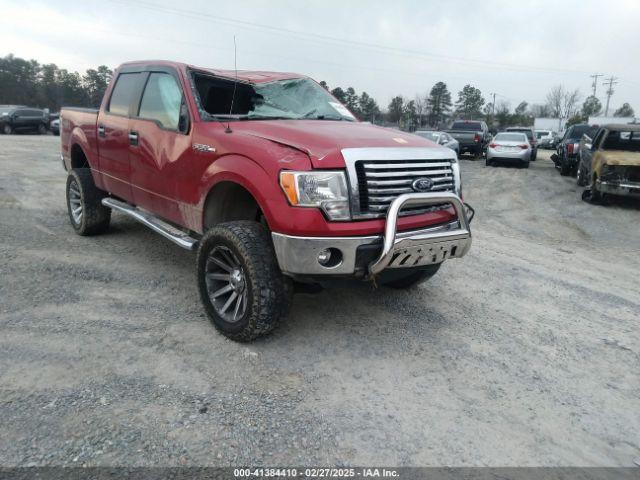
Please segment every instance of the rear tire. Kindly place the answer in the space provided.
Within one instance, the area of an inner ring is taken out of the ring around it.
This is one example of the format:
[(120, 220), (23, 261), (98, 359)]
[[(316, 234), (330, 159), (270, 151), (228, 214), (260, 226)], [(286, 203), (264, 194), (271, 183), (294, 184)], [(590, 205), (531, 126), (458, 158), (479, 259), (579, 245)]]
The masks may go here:
[(47, 133), (47, 129), (45, 125), (44, 124), (40, 124), (38, 127), (38, 134), (43, 135)]
[(101, 200), (107, 195), (102, 190), (98, 189), (95, 185), (90, 169), (82, 168), (71, 170), (68, 175), (66, 189), (66, 197), (67, 205), (70, 221), (74, 229), (79, 235), (84, 236), (96, 235), (107, 230), (110, 223), (111, 213), (111, 209), (102, 205)]
[(570, 167), (565, 165), (566, 164), (561, 164), (560, 167), (560, 174), (563, 176), (569, 176), (571, 172), (571, 168)]
[(247, 342), (271, 333), (288, 313), (293, 291), (290, 279), (286, 278), (280, 271), (269, 234), (265, 227), (255, 221), (236, 221), (220, 224), (207, 231), (201, 240), (197, 256), (197, 279), (200, 296), (206, 312), (216, 329), (229, 339), (241, 342)]
[(530, 165), (530, 161), (526, 161), (522, 163), (522, 168), (528, 169)]
[(3, 133), (7, 135), (9, 135), (13, 133), (13, 129), (10, 124), (5, 124), (3, 127)]
[(581, 163), (578, 163), (578, 169), (577, 173), (576, 178), (577, 185), (583, 187), (587, 185), (587, 180), (586, 175)]
[(395, 289), (407, 289), (417, 285), (429, 279), (435, 275), (441, 267), (441, 263), (435, 264), (424, 267), (419, 270), (410, 272), (403, 275), (397, 275), (395, 278), (388, 280), (381, 279), (380, 284), (383, 286)]

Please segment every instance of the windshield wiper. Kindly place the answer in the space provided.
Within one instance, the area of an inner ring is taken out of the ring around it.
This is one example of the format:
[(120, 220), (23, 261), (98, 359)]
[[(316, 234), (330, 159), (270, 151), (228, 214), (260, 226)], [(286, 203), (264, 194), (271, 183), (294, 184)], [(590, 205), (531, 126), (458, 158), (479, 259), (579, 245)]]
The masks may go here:
[(297, 118), (295, 117), (285, 116), (281, 116), (259, 115), (249, 115), (248, 117), (247, 115), (247, 120), (294, 120)]
[(302, 116), (301, 119), (305, 119), (328, 120), (332, 120), (339, 121), (348, 120), (344, 117), (340, 116), (320, 114), (316, 114), (317, 109), (313, 109)]

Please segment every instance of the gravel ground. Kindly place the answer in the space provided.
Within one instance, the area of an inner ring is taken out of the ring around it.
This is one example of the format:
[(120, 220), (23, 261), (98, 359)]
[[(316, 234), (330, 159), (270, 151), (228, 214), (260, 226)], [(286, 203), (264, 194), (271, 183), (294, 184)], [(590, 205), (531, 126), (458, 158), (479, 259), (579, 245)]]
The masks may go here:
[(296, 297), (290, 318), (272, 337), (247, 345), (236, 344), (217, 334), (204, 315), (196, 291), (194, 256), (117, 213), (108, 234), (91, 238), (76, 237), (69, 224), (64, 201), (65, 174), (58, 158), (58, 137), (0, 136), (0, 465), (295, 465), (340, 464), (490, 466), (631, 466), (640, 455), (640, 294), (638, 283), (640, 240), (640, 208), (629, 201), (605, 208), (584, 204), (573, 179), (558, 176), (544, 151), (530, 169), (484, 167), (484, 162), (462, 161), (467, 200), (477, 208), (472, 251), (464, 259), (447, 262), (434, 279), (411, 291), (375, 290), (367, 285)]

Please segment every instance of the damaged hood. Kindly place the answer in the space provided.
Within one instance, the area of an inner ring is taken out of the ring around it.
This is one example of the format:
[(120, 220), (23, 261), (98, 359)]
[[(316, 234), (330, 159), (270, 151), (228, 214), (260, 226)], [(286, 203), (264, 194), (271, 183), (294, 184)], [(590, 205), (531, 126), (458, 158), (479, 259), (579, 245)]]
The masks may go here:
[(636, 166), (640, 166), (640, 152), (625, 151), (617, 150), (612, 150), (608, 151), (603, 151), (601, 154), (603, 163), (607, 165)]
[(341, 150), (347, 148), (380, 147), (412, 147), (443, 148), (435, 143), (418, 136), (395, 130), (379, 127), (366, 123), (342, 121), (308, 120), (278, 120), (268, 121), (235, 122), (232, 128), (235, 133), (257, 137), (290, 147), (308, 154), (314, 168), (344, 168)]

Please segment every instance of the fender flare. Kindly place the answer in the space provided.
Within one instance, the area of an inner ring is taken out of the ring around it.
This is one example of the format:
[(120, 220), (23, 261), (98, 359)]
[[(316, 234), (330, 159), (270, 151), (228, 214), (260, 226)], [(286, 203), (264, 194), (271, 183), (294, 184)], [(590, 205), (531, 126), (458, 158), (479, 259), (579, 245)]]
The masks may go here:
[(95, 159), (91, 157), (93, 157), (93, 153), (90, 146), (89, 142), (85, 133), (80, 127), (76, 126), (74, 128), (69, 136), (68, 147), (67, 149), (69, 161), (69, 168), (71, 165), (71, 157), (73, 148), (76, 144), (81, 148), (91, 168), (95, 168), (97, 167)]
[(280, 190), (279, 183), (257, 162), (246, 156), (235, 154), (229, 154), (219, 158), (206, 169), (202, 176), (200, 196), (198, 205), (199, 215), (199, 227), (203, 230), (204, 222), (204, 209), (207, 198), (214, 187), (222, 182), (231, 182), (237, 184), (247, 190), (254, 197), (271, 230), (278, 222), (273, 212), (279, 203), (286, 202), (284, 195)]

